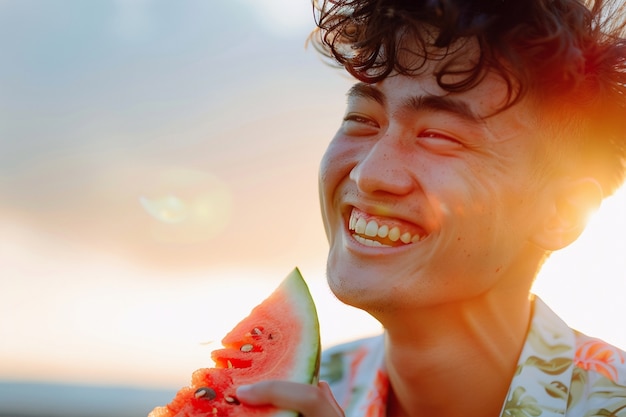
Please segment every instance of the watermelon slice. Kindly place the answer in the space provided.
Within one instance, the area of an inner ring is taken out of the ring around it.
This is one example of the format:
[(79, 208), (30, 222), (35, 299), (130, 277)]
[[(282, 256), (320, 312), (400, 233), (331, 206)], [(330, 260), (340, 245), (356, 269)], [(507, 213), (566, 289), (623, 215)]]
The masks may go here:
[(270, 406), (253, 407), (242, 404), (236, 398), (235, 391), (238, 386), (270, 379), (276, 379), (304, 383), (316, 383), (320, 351), (320, 335), (316, 309), (308, 288), (297, 267), (264, 302), (253, 309), (249, 316), (236, 325), (222, 340), (223, 348), (212, 352), (211, 356), (216, 367), (196, 370), (193, 374), (191, 385), (181, 389), (170, 404), (155, 408), (147, 417), (257, 417), (296, 417), (296, 412), (280, 410)]

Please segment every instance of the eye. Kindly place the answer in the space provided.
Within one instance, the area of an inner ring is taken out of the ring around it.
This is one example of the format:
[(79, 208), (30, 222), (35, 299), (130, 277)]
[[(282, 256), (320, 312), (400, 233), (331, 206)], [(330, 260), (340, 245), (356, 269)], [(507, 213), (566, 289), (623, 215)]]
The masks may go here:
[(376, 134), (380, 126), (374, 119), (368, 116), (358, 113), (349, 113), (344, 117), (342, 126), (344, 131), (347, 135), (358, 136), (366, 136)]
[(427, 146), (448, 149), (460, 148), (462, 145), (461, 141), (460, 141), (451, 135), (437, 130), (433, 130), (429, 129), (423, 131), (418, 134), (418, 140), (423, 144)]
[(352, 113), (354, 114), (349, 114), (344, 117), (344, 122), (350, 123), (350, 122), (354, 123), (370, 125), (378, 128), (378, 124), (373, 120), (367, 116), (360, 114)]

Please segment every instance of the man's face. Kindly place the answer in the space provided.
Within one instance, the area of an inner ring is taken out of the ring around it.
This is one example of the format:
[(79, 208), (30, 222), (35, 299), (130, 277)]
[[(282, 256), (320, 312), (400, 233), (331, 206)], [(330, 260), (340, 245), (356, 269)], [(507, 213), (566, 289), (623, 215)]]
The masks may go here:
[(428, 71), (417, 77), (393, 76), (375, 85), (358, 84), (351, 90), (344, 120), (323, 158), (320, 171), (320, 191), (322, 212), (329, 241), (328, 279), (332, 290), (342, 301), (369, 311), (387, 308), (432, 305), (472, 298), (495, 289), (527, 291), (543, 251), (531, 243), (533, 233), (545, 222), (544, 214), (551, 204), (546, 185), (536, 174), (540, 147), (540, 132), (530, 105), (524, 100), (504, 112), (492, 115), (503, 102), (505, 87), (497, 76), (489, 76), (477, 87), (465, 93), (445, 94)]

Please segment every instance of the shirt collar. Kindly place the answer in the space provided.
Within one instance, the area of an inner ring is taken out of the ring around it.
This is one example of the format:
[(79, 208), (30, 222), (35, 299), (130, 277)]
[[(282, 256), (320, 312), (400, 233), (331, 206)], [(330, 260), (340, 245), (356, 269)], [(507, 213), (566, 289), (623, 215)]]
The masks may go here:
[(565, 415), (567, 408), (568, 394), (574, 366), (575, 344), (575, 334), (539, 297), (534, 298), (534, 312), (524, 346), (502, 410), (501, 417), (528, 416), (556, 417)]

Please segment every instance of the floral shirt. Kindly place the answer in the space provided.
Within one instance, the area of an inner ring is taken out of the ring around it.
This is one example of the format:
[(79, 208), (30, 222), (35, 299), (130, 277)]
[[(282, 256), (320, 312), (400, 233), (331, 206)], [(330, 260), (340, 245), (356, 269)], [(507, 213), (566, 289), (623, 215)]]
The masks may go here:
[[(536, 296), (533, 319), (501, 412), (501, 417), (593, 417), (626, 417), (626, 353), (602, 341), (586, 336), (571, 329)], [(320, 378), (328, 382), (347, 417), (385, 417), (388, 382), (384, 367), (383, 335), (355, 341), (332, 348), (323, 353)]]

